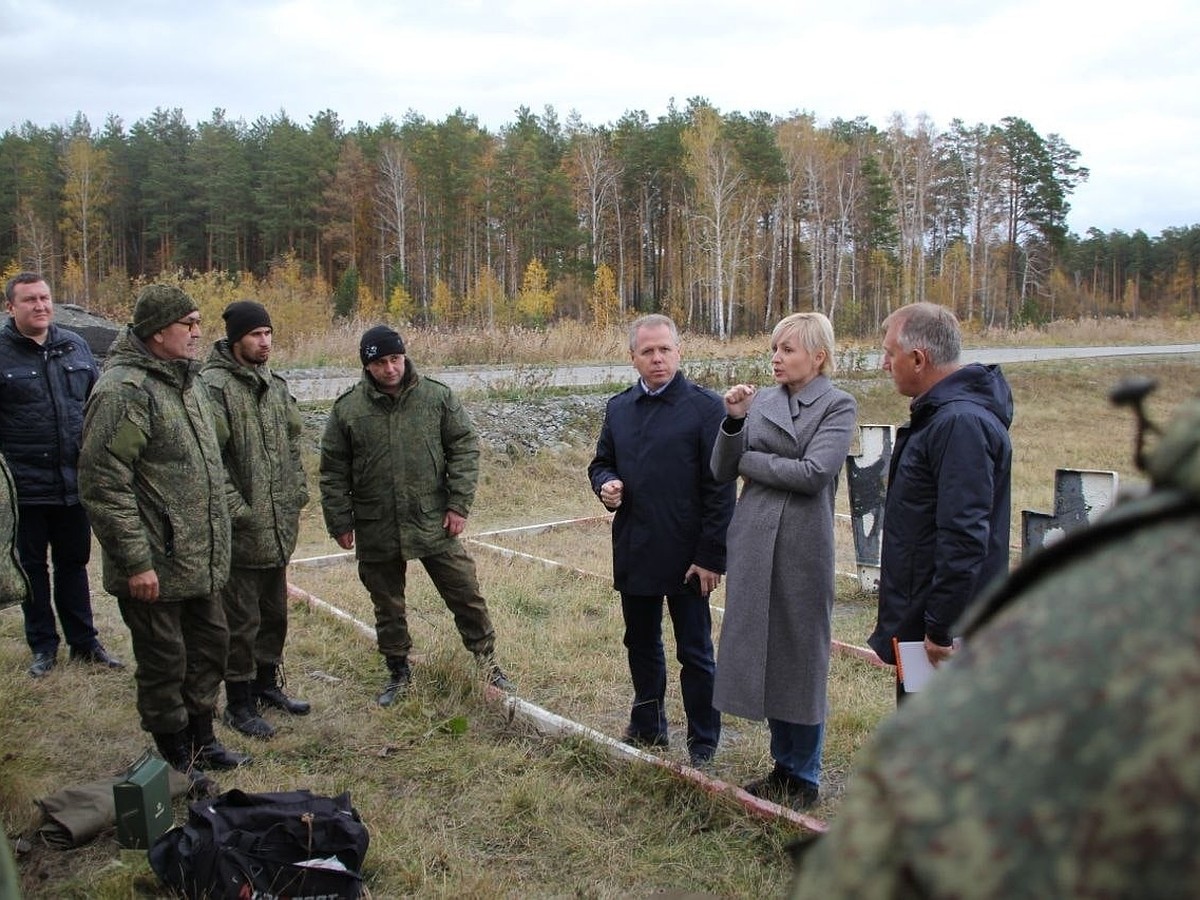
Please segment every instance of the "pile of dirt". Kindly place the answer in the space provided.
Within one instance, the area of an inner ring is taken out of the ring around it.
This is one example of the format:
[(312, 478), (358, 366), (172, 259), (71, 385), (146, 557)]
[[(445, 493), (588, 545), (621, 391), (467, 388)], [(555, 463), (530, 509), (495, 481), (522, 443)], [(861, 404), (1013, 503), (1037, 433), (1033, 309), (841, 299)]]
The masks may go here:
[[(543, 449), (594, 444), (602, 422), (607, 395), (596, 394), (539, 397), (518, 401), (468, 397), (463, 400), (485, 447), (514, 457), (532, 455)], [(328, 415), (328, 407), (303, 409), (306, 436), (314, 449), (318, 448)]]
[(92, 313), (77, 305), (66, 303), (56, 303), (54, 307), (54, 323), (78, 334), (86, 340), (93, 354), (98, 360), (106, 356), (111, 345), (124, 326)]

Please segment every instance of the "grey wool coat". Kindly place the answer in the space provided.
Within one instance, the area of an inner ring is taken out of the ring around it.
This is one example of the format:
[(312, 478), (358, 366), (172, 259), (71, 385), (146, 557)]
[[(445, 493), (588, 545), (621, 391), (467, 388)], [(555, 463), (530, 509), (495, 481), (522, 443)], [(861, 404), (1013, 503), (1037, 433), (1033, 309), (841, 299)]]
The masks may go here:
[(740, 475), (745, 483), (728, 531), (727, 548), (726, 604), (718, 651), (714, 706), (724, 712), (754, 720), (769, 718), (797, 724), (817, 724), (825, 721), (834, 587), (834, 498), (841, 469), (849, 452), (856, 415), (856, 400), (819, 375), (798, 391), (799, 416), (793, 421), (786, 387), (776, 386), (758, 391), (738, 432), (730, 433), (739, 423), (726, 418), (714, 444), (711, 462), (714, 476), (726, 482)]

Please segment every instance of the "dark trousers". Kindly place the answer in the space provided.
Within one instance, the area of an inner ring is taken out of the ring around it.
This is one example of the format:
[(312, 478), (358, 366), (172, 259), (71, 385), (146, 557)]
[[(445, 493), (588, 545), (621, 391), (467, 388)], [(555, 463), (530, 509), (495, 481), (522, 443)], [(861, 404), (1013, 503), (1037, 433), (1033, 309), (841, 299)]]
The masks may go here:
[[(61, 506), (22, 504), (19, 508), (17, 543), (19, 558), (31, 584), (31, 597), (23, 604), (26, 638), (33, 653), (56, 652), (60, 643), (55, 621), (55, 608), (68, 646), (81, 651), (89, 651), (97, 642), (97, 633), (94, 626), (86, 567), (90, 556), (91, 538), (89, 522), (83, 505)], [(51, 590), (51, 571), (47, 561), (48, 551), (53, 570), (53, 594)]]
[[(674, 632), (682, 696), (687, 722), (687, 745), (690, 751), (717, 748), (720, 732), (720, 714), (712, 705), (715, 665), (711, 629), (711, 611), (708, 598), (700, 594), (694, 584), (688, 583), (678, 593), (667, 595), (666, 601)], [(621, 593), (622, 609), (625, 625), (624, 645), (627, 649), (634, 694), (629, 730), (632, 736), (648, 739), (665, 738), (669, 732), (665, 710), (666, 666), (662, 634), (663, 597), (630, 595)]]
[(118, 601), (122, 616), (130, 631), (136, 665), (137, 706), (143, 730), (154, 734), (174, 734), (186, 728), (190, 716), (208, 714), (215, 708), (228, 654), (228, 634), (220, 595), (176, 601), (162, 600), (152, 603), (123, 598)]
[(259, 665), (278, 665), (282, 660), (282, 653), (287, 634), (286, 567), (270, 568), (233, 568), (221, 596), (229, 633), (229, 654), (225, 672), (225, 680), (237, 682), (254, 680)]
[[(421, 558), (421, 562), (446, 606), (453, 614), (456, 627), (466, 648), (474, 654), (491, 654), (494, 648), (494, 631), (485, 600), (480, 593), (474, 561), (457, 541), (452, 548), (443, 553)], [(381, 562), (358, 562), (359, 577), (370, 595), (374, 607), (379, 652), (386, 657), (407, 657), (412, 646), (406, 613), (406, 562), (402, 559)]]

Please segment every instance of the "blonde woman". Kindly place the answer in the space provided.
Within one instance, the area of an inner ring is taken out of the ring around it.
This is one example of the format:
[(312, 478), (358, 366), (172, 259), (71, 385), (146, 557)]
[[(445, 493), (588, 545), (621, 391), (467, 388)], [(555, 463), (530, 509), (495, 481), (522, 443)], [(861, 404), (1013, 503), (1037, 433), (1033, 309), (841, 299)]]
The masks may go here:
[(849, 450), (856, 416), (856, 401), (829, 381), (835, 369), (833, 328), (828, 318), (817, 312), (791, 314), (779, 322), (770, 337), (775, 385), (758, 391), (750, 384), (733, 385), (724, 395), (726, 415), (715, 442), (711, 462), (713, 474), (720, 482), (742, 477), (744, 485), (729, 528), (726, 606), (718, 654), (714, 704), (720, 711), (752, 720), (767, 719), (774, 767), (770, 773), (744, 786), (749, 793), (801, 808), (815, 804), (819, 793), (834, 592), (834, 497), (840, 472)]

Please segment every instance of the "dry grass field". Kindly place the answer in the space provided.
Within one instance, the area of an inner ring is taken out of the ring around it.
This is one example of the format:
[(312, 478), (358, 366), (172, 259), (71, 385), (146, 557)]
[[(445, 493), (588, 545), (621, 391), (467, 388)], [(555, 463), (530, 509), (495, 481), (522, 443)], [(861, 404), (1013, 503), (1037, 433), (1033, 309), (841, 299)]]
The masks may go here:
[[(566, 363), (627, 363), (629, 358), (626, 328), (620, 325), (603, 330), (566, 319), (541, 331), (519, 328), (483, 330), (399, 327), (420, 364), (428, 369), (460, 365), (552, 365)], [(1012, 331), (969, 329), (964, 337), (964, 346), (998, 345), (1019, 347), (1052, 346), (1144, 345), (1200, 342), (1200, 320), (1120, 319), (1059, 320), (1042, 327), (1028, 327)], [(350, 321), (327, 329), (278, 335), (274, 363), (279, 368), (319, 365), (356, 366), (359, 335), (377, 322)], [(728, 341), (684, 330), (686, 358), (697, 360), (733, 359), (763, 354), (767, 335), (736, 335)], [(850, 345), (849, 349), (878, 350), (878, 341)]]
[[(227, 744), (256, 753), (254, 765), (219, 778), (222, 786), (264, 791), (305, 786), (326, 794), (349, 790), (372, 835), (364, 874), (372, 897), (640, 897), (671, 890), (734, 898), (782, 896), (791, 871), (785, 847), (799, 835), (793, 825), (756, 819), (728, 798), (705, 793), (667, 770), (612, 760), (585, 741), (546, 738), (487, 699), (447, 613), (418, 565), (410, 569), (410, 620), (419, 655), (412, 694), (388, 711), (373, 704), (385, 671), (372, 643), (347, 623), (297, 601), (293, 606), (286, 668), (290, 690), (314, 702), (312, 716), (289, 720), (269, 714), (281, 733), (270, 743), (257, 743), (222, 729)], [(473, 546), (498, 633), (498, 655), (525, 700), (614, 736), (624, 724), (629, 699), (618, 604), (609, 584), (608, 531), (584, 474), (598, 422), (567, 445), (526, 456), (487, 452), (469, 535), (542, 522), (589, 519), (535, 533), (489, 535), (482, 540), (572, 567), (556, 568)], [(64, 665), (39, 682), (29, 679), (19, 611), (0, 612), (0, 818), (10, 839), (27, 832), (37, 821), (32, 801), (60, 787), (118, 773), (146, 744), (133, 709), (133, 675)], [(1107, 406), (1106, 390), (1126, 373), (1152, 375), (1163, 385), (1150, 406), (1159, 420), (1200, 386), (1200, 356), (1006, 366), (1016, 396), (1014, 509), (1050, 509), (1053, 473), (1058, 466), (1117, 470), (1126, 486), (1138, 483), (1131, 464), (1132, 418)], [(26, 898), (138, 898), (162, 896), (140, 853), (119, 851), (111, 830), (78, 851), (55, 851), (37, 844), (19, 860)], [(834, 657), (824, 792), (815, 815), (833, 820), (857, 751), (892, 705), (891, 675), (850, 657)], [(372, 613), (351, 562), (293, 566), (292, 583), (370, 624)], [(770, 764), (764, 725), (729, 718), (713, 775), (736, 783), (757, 775)], [(885, 379), (861, 376), (842, 383), (859, 398), (861, 422), (901, 423), (907, 408)], [(873, 600), (842, 578), (834, 636), (861, 645), (873, 622)], [(103, 638), (112, 651), (131, 660), (128, 639), (112, 599), (97, 588), (94, 603)], [(315, 503), (305, 512), (299, 558), (335, 554)], [(669, 690), (670, 716), (678, 740), (663, 756), (685, 762), (677, 682)]]

